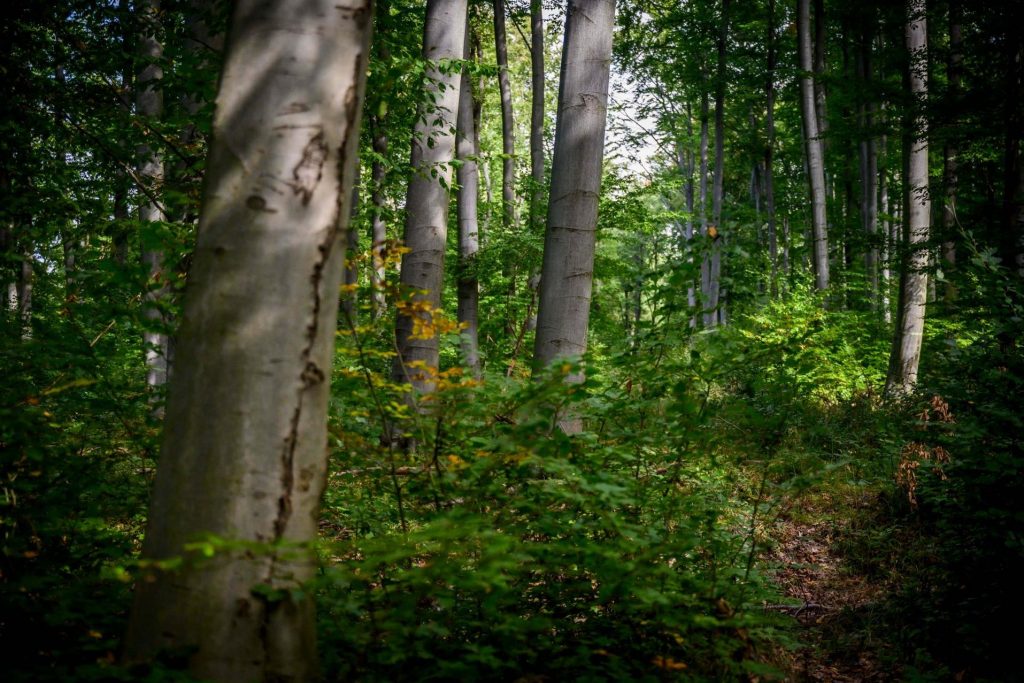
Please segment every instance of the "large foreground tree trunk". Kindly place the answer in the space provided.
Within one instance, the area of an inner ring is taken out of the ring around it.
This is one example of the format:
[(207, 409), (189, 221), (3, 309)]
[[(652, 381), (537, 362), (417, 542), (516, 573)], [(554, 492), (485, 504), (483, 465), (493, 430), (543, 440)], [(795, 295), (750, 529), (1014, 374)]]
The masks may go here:
[(550, 195), (533, 366), (539, 370), (560, 358), (581, 356), (586, 352), (590, 304), (592, 289), (596, 226), (601, 180), (615, 5), (614, 0), (570, 0), (567, 9)]
[(314, 539), (326, 468), (326, 410), (344, 249), (370, 31), (371, 0), (283, 0), (269, 5), (259, 0), (238, 0), (218, 98), (198, 239), (186, 293), (177, 351), (178, 363), (169, 392), (162, 449), (142, 557), (152, 563), (141, 570), (125, 646), (127, 662), (150, 660), (164, 649), (187, 653), (191, 674), (212, 681), (306, 681), (316, 677), (313, 602), (297, 590), (315, 573)]
[(434, 311), (440, 309), (453, 159), (455, 154), (455, 133), (461, 78), (459, 71), (441, 67), (443, 61), (462, 59), (467, 10), (467, 0), (428, 0), (424, 30), (423, 57), (427, 64), (426, 75), (433, 102), (431, 112), (422, 105), (414, 127), (411, 161), (413, 172), (407, 192), (404, 242), (409, 251), (402, 259), (400, 282), (403, 296), (409, 296), (419, 310), (399, 310), (396, 322), (396, 339), (398, 352), (392, 368), (395, 381), (411, 383), (415, 392), (430, 393), (435, 389), (439, 354), (437, 334), (415, 334), (414, 329), (417, 318), (429, 326)]
[(813, 246), (812, 263), (815, 275), (815, 285), (818, 290), (826, 290), (829, 285), (829, 271), (825, 188), (824, 157), (816, 110), (810, 30), (809, 0), (798, 0), (797, 25), (800, 80), (800, 98), (809, 182), (811, 205), (811, 220)]
[(927, 270), (929, 256), (927, 248), (930, 228), (930, 200), (929, 195), (927, 121), (924, 114), (924, 101), (927, 96), (927, 71), (924, 67), (927, 48), (925, 0), (908, 0), (907, 7), (906, 46), (908, 54), (910, 88), (915, 100), (907, 134), (904, 193), (905, 219), (905, 253), (901, 275), (899, 305), (886, 388), (886, 394), (902, 395), (912, 392), (916, 385), (924, 327), (928, 277)]

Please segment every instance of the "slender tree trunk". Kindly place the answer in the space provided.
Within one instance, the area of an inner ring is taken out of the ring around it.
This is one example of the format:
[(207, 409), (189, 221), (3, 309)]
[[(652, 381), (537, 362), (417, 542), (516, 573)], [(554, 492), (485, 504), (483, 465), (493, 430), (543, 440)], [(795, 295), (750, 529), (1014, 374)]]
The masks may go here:
[(824, 78), (826, 67), (827, 24), (825, 19), (824, 0), (814, 0), (814, 31), (813, 56), (813, 75), (815, 110), (817, 118), (819, 134), (822, 138), (824, 147), (824, 141), (829, 129), (829, 121), (827, 113), (827, 96)]
[(417, 319), (430, 328), (434, 312), (440, 310), (443, 281), (444, 255), (446, 250), (449, 195), (455, 151), (455, 131), (460, 92), (461, 73), (442, 68), (442, 62), (462, 58), (467, 11), (467, 0), (428, 0), (424, 30), (423, 57), (427, 64), (427, 85), (433, 96), (433, 111), (421, 111), (414, 127), (411, 162), (413, 173), (407, 192), (404, 240), (407, 251), (402, 260), (400, 281), (404, 296), (410, 296), (415, 308), (429, 310), (399, 310), (396, 323), (397, 356), (392, 370), (395, 381), (411, 383), (415, 392), (430, 393), (435, 389), (439, 355), (438, 338), (430, 329), (424, 335), (414, 332)]
[[(460, 163), (457, 168), (457, 200), (459, 257), (458, 270), (458, 320), (464, 326), (461, 343), (464, 363), (476, 377), (480, 377), (480, 364), (478, 334), (478, 308), (479, 290), (475, 262), (479, 249), (477, 207), (479, 190), (479, 176), (476, 158), (478, 154), (474, 112), (474, 100), (469, 69), (463, 69), (457, 119), (456, 156)], [(469, 26), (467, 21), (464, 55), (467, 61), (472, 59)]]
[(531, 0), (530, 5), (531, 27), (531, 63), (532, 79), (530, 141), (531, 165), (531, 186), (530, 219), (532, 228), (538, 232), (543, 228), (543, 194), (545, 174), (544, 142), (545, 94), (545, 41), (543, 19), (543, 8), (541, 0)]
[(371, 276), (373, 315), (373, 320), (379, 320), (386, 313), (386, 300), (385, 287), (386, 283), (385, 262), (385, 254), (387, 239), (387, 229), (384, 217), (385, 204), (384, 185), (386, 174), (383, 158), (387, 154), (388, 139), (381, 121), (374, 120), (371, 127), (372, 135), (372, 146), (375, 153), (371, 166), (371, 181), (372, 185), (371, 198), (372, 208), (371, 247), (372, 261)]
[(767, 215), (769, 255), (771, 272), (769, 290), (773, 299), (778, 296), (778, 246), (775, 207), (773, 166), (775, 141), (776, 136), (774, 119), (775, 99), (776, 37), (775, 0), (768, 0), (768, 15), (766, 93), (766, 137), (764, 155), (764, 181), (765, 207)]
[(719, 33), (717, 43), (717, 62), (715, 92), (715, 153), (712, 195), (712, 224), (717, 234), (711, 236), (709, 286), (706, 293), (709, 312), (705, 318), (705, 327), (713, 327), (721, 321), (722, 315), (720, 310), (723, 230), (722, 219), (722, 209), (724, 194), (724, 148), (725, 126), (726, 60), (730, 0), (722, 0)]
[(814, 269), (816, 288), (821, 291), (827, 290), (829, 285), (829, 272), (824, 163), (823, 149), (816, 116), (810, 35), (809, 0), (798, 0), (797, 25), (800, 79), (801, 105), (811, 204), (811, 225), (813, 248), (812, 264)]
[[(148, 327), (143, 338), (147, 371), (147, 386), (158, 389), (166, 384), (168, 372), (169, 341), (166, 329), (167, 323), (158, 304), (168, 293), (164, 268), (164, 254), (161, 250), (143, 249), (142, 258), (150, 279), (146, 294), (143, 312)], [(160, 82), (163, 77), (162, 67), (156, 62), (162, 57), (163, 49), (158, 39), (160, 0), (140, 0), (137, 11), (141, 13), (143, 32), (138, 38), (138, 51), (142, 66), (136, 77), (136, 114), (150, 126), (155, 125), (163, 114), (163, 96)], [(138, 177), (157, 196), (164, 179), (164, 160), (152, 141), (138, 146), (136, 172)], [(147, 198), (139, 207), (139, 219), (142, 224), (160, 222), (167, 220), (161, 205)]]
[(142, 556), (153, 563), (181, 558), (176, 569), (146, 568), (138, 582), (124, 649), (127, 662), (150, 660), (163, 650), (186, 653), (192, 675), (211, 681), (308, 681), (316, 677), (314, 613), (310, 594), (299, 589), (313, 576), (319, 500), (326, 481), (326, 412), (344, 248), (343, 238), (354, 171), (371, 14), (370, 0), (339, 6), (332, 0), (285, 0), (271, 5), (257, 0), (238, 0), (218, 98), (198, 237), (178, 340), (178, 366), (170, 387), (162, 449)]
[(494, 27), (502, 121), (502, 148), (503, 152), (502, 177), (503, 226), (506, 232), (512, 229), (516, 221), (515, 182), (515, 159), (514, 126), (511, 91), (508, 69), (505, 14), (503, 0), (493, 0)]
[[(893, 222), (889, 203), (888, 182), (888, 172), (883, 168), (880, 173), (879, 184), (879, 199), (882, 231), (881, 240), (882, 251), (880, 257), (881, 265), (880, 280), (880, 303), (884, 322), (888, 325), (892, 323), (891, 290), (891, 260), (896, 248), (891, 239)], [(883, 134), (880, 141), (880, 148), (882, 159), (886, 157), (887, 139)]]
[(927, 289), (928, 244), (930, 224), (930, 200), (928, 194), (928, 155), (927, 122), (924, 113), (924, 101), (927, 96), (927, 71), (925, 67), (927, 54), (927, 40), (925, 0), (907, 0), (906, 47), (908, 52), (910, 89), (915, 99), (908, 128), (904, 199), (906, 222), (905, 231), (906, 239), (904, 263), (901, 275), (900, 300), (886, 389), (886, 393), (893, 395), (904, 395), (913, 391), (916, 386), (924, 326)]
[[(949, 9), (949, 54), (947, 64), (947, 74), (950, 103), (954, 114), (943, 150), (943, 186), (944, 190), (942, 220), (942, 237), (943, 241), (942, 254), (943, 269), (951, 276), (956, 267), (956, 207), (958, 191), (958, 144), (955, 131), (960, 107), (963, 57), (962, 50), (961, 12), (960, 0), (950, 0)], [(947, 277), (943, 290), (943, 298), (947, 306), (955, 301), (957, 293), (956, 286), (953, 281)]]
[[(602, 171), (615, 0), (569, 0), (567, 7), (552, 174), (533, 367), (540, 370), (560, 358), (581, 356), (586, 352), (590, 302), (592, 290), (595, 236)], [(575, 420), (562, 424), (567, 432), (578, 431), (582, 426)], [(570, 381), (583, 381), (579, 375), (566, 378)]]

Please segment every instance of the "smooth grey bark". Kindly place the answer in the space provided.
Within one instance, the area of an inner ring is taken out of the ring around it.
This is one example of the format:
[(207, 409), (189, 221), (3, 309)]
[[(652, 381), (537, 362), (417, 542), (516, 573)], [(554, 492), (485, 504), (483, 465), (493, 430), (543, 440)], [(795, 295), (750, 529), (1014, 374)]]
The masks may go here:
[(530, 140), (531, 172), (530, 219), (532, 228), (538, 231), (543, 227), (543, 194), (545, 174), (544, 141), (545, 93), (546, 88), (545, 65), (545, 43), (543, 19), (543, 9), (541, 0), (531, 0), (530, 5), (531, 29), (531, 74), (532, 78)]
[[(125, 646), (126, 662), (147, 661), (166, 649), (188, 653), (189, 670), (197, 678), (220, 682), (313, 680), (316, 670), (313, 601), (296, 590), (313, 576), (319, 500), (326, 481), (326, 413), (343, 256), (343, 234), (354, 171), (370, 29), (371, 0), (339, 4), (334, 0), (237, 0), (218, 97), (198, 237), (186, 292), (178, 345), (178, 366), (170, 383), (162, 447), (143, 550), (144, 563), (137, 585)], [(176, 558), (183, 560), (179, 568), (158, 568)]]
[(712, 188), (712, 211), (711, 226), (714, 230), (714, 235), (709, 229), (710, 249), (706, 258), (709, 262), (707, 287), (704, 293), (705, 300), (704, 327), (714, 327), (722, 321), (722, 314), (720, 309), (723, 229), (722, 222), (722, 209), (724, 194), (724, 159), (726, 72), (726, 52), (729, 17), (728, 13), (730, 0), (722, 0), (722, 8), (717, 45), (717, 63), (715, 85), (715, 131), (714, 166)]
[[(537, 372), (559, 359), (582, 356), (586, 351), (592, 285), (597, 216), (601, 183), (615, 4), (614, 0), (569, 0), (567, 5), (551, 183), (534, 355), (534, 368)], [(580, 425), (574, 420), (562, 424), (566, 431), (579, 431)], [(582, 381), (582, 376), (574, 375), (567, 379), (572, 382)]]
[(493, 0), (493, 17), (499, 89), (501, 104), (502, 132), (502, 179), (503, 227), (508, 233), (516, 224), (514, 120), (513, 115), (511, 89), (508, 68), (505, 13), (503, 0)]
[[(479, 225), (477, 213), (479, 188), (478, 149), (474, 112), (474, 99), (469, 68), (463, 68), (457, 118), (456, 156), (459, 162), (456, 173), (457, 177), (458, 251), (459, 255), (457, 291), (458, 303), (458, 320), (464, 327), (461, 334), (461, 346), (464, 363), (476, 377), (480, 377), (480, 363), (478, 333), (478, 311), (479, 289), (475, 266), (475, 260), (479, 250)], [(464, 54), (467, 61), (472, 59), (470, 40), (470, 29), (467, 20)]]
[(413, 133), (411, 163), (413, 171), (407, 192), (404, 242), (408, 252), (403, 256), (400, 279), (402, 294), (416, 310), (399, 310), (396, 320), (396, 340), (398, 353), (393, 364), (393, 379), (410, 383), (415, 392), (430, 393), (435, 389), (439, 352), (437, 335), (428, 330), (423, 335), (415, 332), (417, 320), (430, 328), (434, 310), (440, 310), (446, 244), (452, 165), (455, 155), (455, 132), (461, 80), (460, 73), (441, 68), (441, 61), (462, 59), (467, 10), (467, 0), (428, 0), (424, 28), (423, 57), (426, 62), (427, 89), (433, 104), (421, 105)]
[[(149, 327), (143, 334), (148, 387), (160, 388), (166, 384), (168, 375), (169, 337), (164, 328), (168, 323), (159, 307), (159, 301), (169, 293), (164, 270), (164, 253), (158, 250), (143, 249), (141, 257), (150, 281), (144, 298), (143, 313)], [(163, 93), (160, 83), (164, 73), (158, 61), (162, 57), (163, 48), (158, 38), (159, 26), (160, 0), (140, 0), (137, 6), (143, 31), (138, 37), (138, 52), (141, 68), (136, 75), (135, 106), (137, 115), (146, 120), (151, 132), (152, 126), (163, 114)], [(153, 193), (158, 195), (165, 176), (163, 157), (151, 142), (144, 142), (137, 147), (136, 175)], [(161, 222), (167, 220), (162, 206), (148, 198), (139, 205), (138, 216), (141, 223)]]
[(912, 392), (916, 386), (924, 326), (928, 276), (927, 271), (929, 256), (927, 246), (930, 228), (930, 200), (929, 195), (927, 122), (924, 112), (924, 102), (927, 97), (927, 34), (925, 8), (925, 0), (907, 0), (906, 48), (908, 53), (910, 90), (915, 100), (907, 132), (904, 187), (905, 235), (903, 266), (901, 274), (899, 305), (886, 388), (886, 394), (900, 396)]
[[(943, 151), (943, 188), (944, 192), (942, 212), (942, 267), (950, 275), (956, 267), (956, 242), (954, 238), (957, 220), (956, 209), (958, 190), (958, 145), (955, 137), (956, 121), (957, 117), (955, 113), (951, 125), (951, 131), (947, 136)], [(963, 54), (962, 49), (961, 9), (959, 0), (949, 0), (949, 53), (947, 61), (947, 75), (949, 99), (954, 112), (958, 112), (961, 95)], [(943, 297), (947, 304), (953, 303), (957, 294), (956, 286), (952, 280), (948, 279), (944, 282)]]
[(827, 96), (824, 78), (826, 67), (827, 24), (825, 19), (824, 0), (814, 0), (814, 33), (813, 52), (814, 96), (819, 134), (823, 139), (823, 148), (825, 144), (824, 140), (829, 129), (829, 122), (827, 110)]
[(798, 55), (800, 75), (800, 99), (811, 205), (811, 229), (813, 246), (812, 265), (814, 269), (816, 288), (821, 291), (829, 288), (829, 269), (824, 166), (824, 156), (816, 112), (810, 32), (809, 0), (797, 0), (797, 21)]

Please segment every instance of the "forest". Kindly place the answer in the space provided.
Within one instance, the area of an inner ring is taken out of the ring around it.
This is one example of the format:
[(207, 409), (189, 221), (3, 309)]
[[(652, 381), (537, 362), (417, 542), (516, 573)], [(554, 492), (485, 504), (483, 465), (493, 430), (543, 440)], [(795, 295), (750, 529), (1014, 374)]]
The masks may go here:
[(1019, 655), (1024, 586), (1024, 0), (859, 0), (7, 0), (0, 25), (0, 678), (6, 682), (599, 681), (1024, 681)]

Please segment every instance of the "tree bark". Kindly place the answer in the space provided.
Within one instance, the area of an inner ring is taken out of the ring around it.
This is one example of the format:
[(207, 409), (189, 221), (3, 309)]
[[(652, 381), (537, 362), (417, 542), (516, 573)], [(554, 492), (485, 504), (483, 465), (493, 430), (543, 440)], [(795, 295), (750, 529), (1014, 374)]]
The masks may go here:
[[(155, 389), (162, 387), (167, 383), (168, 371), (169, 339), (165, 328), (168, 323), (159, 307), (159, 301), (168, 294), (164, 265), (164, 253), (160, 250), (143, 248), (142, 261), (148, 272), (149, 281), (142, 311), (148, 327), (143, 336), (148, 387)], [(141, 0), (137, 6), (144, 32), (138, 38), (138, 51), (141, 67), (136, 76), (137, 85), (135, 95), (136, 114), (146, 121), (147, 126), (152, 127), (163, 115), (163, 95), (160, 83), (164, 72), (157, 61), (162, 57), (163, 49), (158, 37), (159, 25), (160, 0)], [(137, 147), (136, 176), (155, 194), (159, 194), (165, 176), (163, 156), (149, 141)], [(150, 199), (145, 199), (139, 207), (139, 219), (141, 223), (163, 222), (167, 219), (161, 206)]]
[[(477, 138), (474, 116), (474, 100), (470, 72), (463, 68), (457, 118), (456, 156), (460, 163), (457, 167), (457, 200), (459, 257), (458, 270), (458, 320), (464, 327), (461, 338), (463, 361), (476, 377), (480, 377), (480, 364), (478, 334), (478, 309), (479, 289), (475, 266), (475, 261), (479, 248), (477, 211), (478, 207), (479, 181)], [(470, 29), (467, 20), (464, 53), (466, 61), (471, 60)]]
[(397, 356), (393, 366), (393, 377), (397, 382), (409, 382), (416, 393), (431, 393), (435, 390), (439, 352), (437, 335), (430, 329), (415, 331), (416, 319), (430, 328), (434, 311), (440, 310), (452, 167), (455, 151), (455, 131), (460, 93), (461, 73), (441, 69), (441, 61), (462, 59), (467, 10), (467, 0), (428, 0), (424, 30), (423, 57), (427, 64), (428, 88), (433, 96), (433, 110), (428, 112), (423, 105), (414, 128), (411, 161), (413, 173), (407, 192), (404, 243), (409, 252), (403, 255), (400, 280), (403, 296), (408, 296), (415, 307), (429, 310), (399, 310), (396, 323)]
[(907, 0), (906, 43), (910, 88), (914, 101), (907, 131), (904, 194), (905, 218), (905, 245), (897, 319), (886, 389), (887, 395), (908, 395), (916, 386), (924, 326), (927, 289), (928, 244), (930, 225), (930, 200), (928, 194), (928, 156), (927, 121), (924, 114), (924, 102), (927, 97), (927, 40), (925, 0)]
[(164, 648), (187, 653), (193, 676), (214, 681), (307, 681), (316, 675), (313, 604), (297, 590), (313, 576), (319, 500), (326, 480), (326, 412), (344, 247), (342, 242), (354, 172), (371, 15), (370, 1), (283, 0), (272, 5), (256, 0), (238, 0), (219, 93), (197, 244), (188, 283), (178, 344), (178, 366), (170, 387), (162, 448), (142, 557), (152, 564), (182, 558), (178, 569), (147, 565), (138, 582), (124, 649), (127, 662), (151, 660)]
[(729, 0), (722, 0), (722, 11), (717, 42), (717, 63), (715, 89), (715, 154), (712, 193), (712, 217), (711, 224), (717, 234), (709, 234), (710, 242), (708, 287), (705, 293), (706, 302), (705, 327), (713, 327), (721, 322), (722, 317), (720, 307), (723, 231), (722, 220), (722, 209), (724, 194), (724, 158), (726, 71), (726, 56), (729, 16)]
[(493, 0), (495, 42), (499, 89), (501, 104), (502, 130), (502, 148), (503, 152), (502, 175), (503, 227), (507, 233), (513, 228), (516, 222), (515, 181), (515, 164), (514, 125), (511, 90), (508, 69), (505, 14), (503, 0)]
[[(559, 359), (582, 356), (586, 352), (590, 302), (592, 290), (595, 237), (601, 181), (615, 6), (614, 0), (569, 0), (567, 6), (551, 184), (534, 356), (534, 368), (539, 371)], [(574, 421), (562, 425), (566, 431), (579, 431), (580, 425)], [(582, 375), (568, 377), (571, 382), (582, 382)]]
[(539, 232), (543, 226), (543, 196), (545, 173), (544, 142), (545, 92), (545, 41), (543, 19), (543, 9), (541, 0), (531, 0), (530, 6), (531, 26), (531, 65), (532, 79), (530, 141), (531, 165), (531, 192), (530, 215), (531, 227)]
[(812, 265), (815, 273), (815, 286), (820, 291), (827, 290), (829, 285), (829, 270), (824, 165), (823, 150), (815, 107), (815, 96), (810, 31), (809, 0), (798, 0), (797, 26), (800, 79), (801, 108), (811, 203), (811, 227), (813, 247)]

